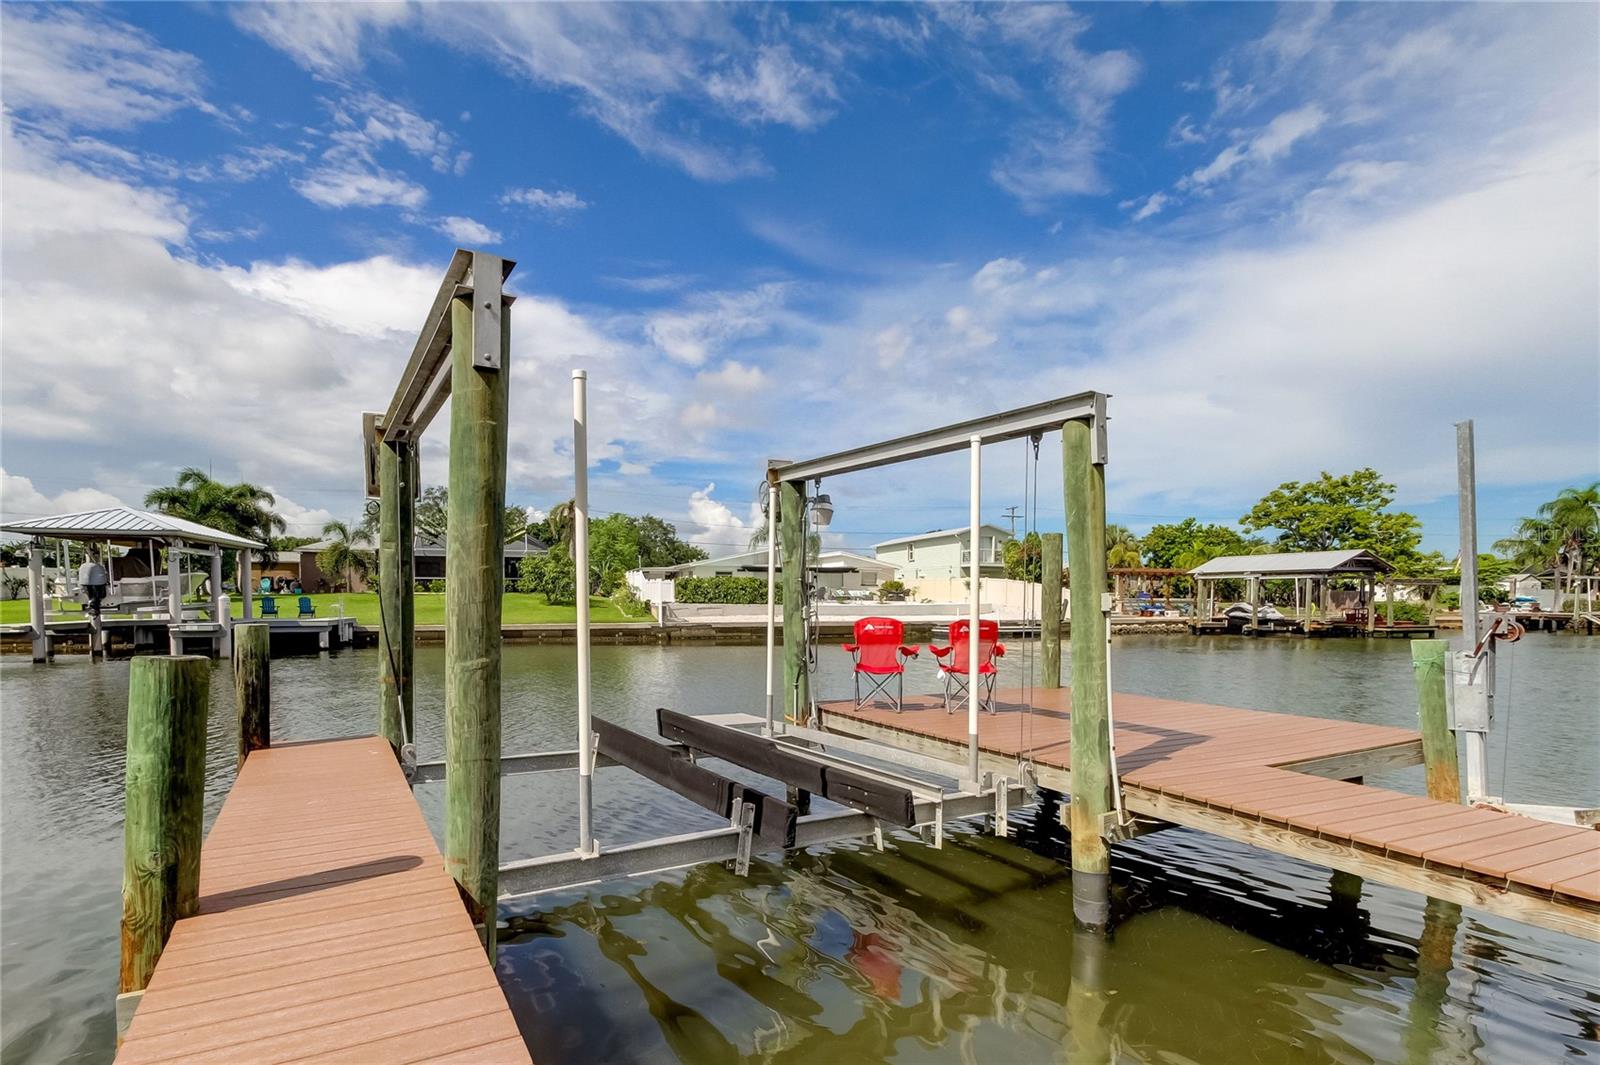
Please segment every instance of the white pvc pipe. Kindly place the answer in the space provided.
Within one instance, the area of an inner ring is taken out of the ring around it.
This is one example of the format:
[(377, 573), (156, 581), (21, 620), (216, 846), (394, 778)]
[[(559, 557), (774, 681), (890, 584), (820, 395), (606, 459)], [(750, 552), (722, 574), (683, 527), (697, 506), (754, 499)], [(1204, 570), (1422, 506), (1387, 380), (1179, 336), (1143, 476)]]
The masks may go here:
[(980, 690), (980, 523), (981, 501), (981, 436), (973, 435), (970, 440), (969, 540), (969, 575), (970, 587), (969, 610), (968, 705), (968, 752), (969, 770), (972, 781), (977, 782), (979, 775), (979, 747), (978, 743)]
[(572, 519), (576, 586), (578, 675), (577, 679), (579, 804), (579, 853), (585, 855), (595, 854), (592, 817), (593, 736), (590, 699), (591, 694), (588, 511), (587, 484), (586, 370), (573, 370), (572, 374), (574, 453), (575, 476)]
[(776, 485), (769, 482), (768, 488), (767, 527), (767, 620), (766, 643), (766, 734), (772, 736), (775, 730), (775, 677), (776, 604), (777, 524), (778, 494)]

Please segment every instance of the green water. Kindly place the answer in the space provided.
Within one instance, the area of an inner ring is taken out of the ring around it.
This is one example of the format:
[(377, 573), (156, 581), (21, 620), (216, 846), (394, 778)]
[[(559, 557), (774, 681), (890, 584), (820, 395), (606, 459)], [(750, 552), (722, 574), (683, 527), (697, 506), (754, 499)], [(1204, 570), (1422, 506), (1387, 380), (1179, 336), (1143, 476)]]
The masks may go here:
[[(1592, 944), (1477, 914), (1179, 828), (1116, 847), (1114, 870), (1120, 924), (1109, 942), (1073, 934), (1064, 841), (1051, 805), (1014, 813), (1010, 840), (961, 829), (938, 852), (908, 836), (891, 837), (884, 853), (849, 843), (755, 861), (748, 878), (717, 864), (533, 899), (502, 909), (500, 978), (540, 1063), (661, 1061), (1264, 1062), (1546, 1062), (1600, 1057), (1600, 951)], [(64, 658), (45, 667), (10, 658), (0, 665), (0, 1048), (5, 1062), (110, 1061), (119, 907), (122, 762), (127, 665)], [(1113, 670), (1119, 691), (1403, 726), (1414, 722), (1408, 648), (1401, 642), (1138, 638), (1117, 641)], [(1506, 650), (1490, 763), (1493, 788), (1526, 801), (1597, 804), (1600, 792), (1600, 639), (1535, 634)], [(593, 678), (597, 714), (645, 728), (658, 704), (698, 713), (760, 710), (762, 649), (747, 647), (596, 647)], [(374, 717), (375, 653), (280, 659), (274, 666), (274, 733), (305, 739), (370, 731)], [(572, 746), (573, 648), (507, 646), (505, 660), (506, 751)], [(597, 834), (610, 845), (716, 825), (708, 814), (620, 769), (597, 772)], [(503, 858), (509, 860), (573, 846), (570, 776), (507, 777), (503, 800)], [(232, 778), (231, 680), (220, 666), (214, 673), (208, 809), (213, 815)], [(419, 650), (418, 744), (423, 758), (440, 756), (442, 651)], [(818, 694), (835, 698), (849, 691), (842, 651), (824, 647)], [(442, 788), (423, 786), (417, 795), (437, 834)], [(1420, 769), (1373, 782), (1417, 792)], [(931, 668), (909, 677), (907, 691), (933, 690)]]

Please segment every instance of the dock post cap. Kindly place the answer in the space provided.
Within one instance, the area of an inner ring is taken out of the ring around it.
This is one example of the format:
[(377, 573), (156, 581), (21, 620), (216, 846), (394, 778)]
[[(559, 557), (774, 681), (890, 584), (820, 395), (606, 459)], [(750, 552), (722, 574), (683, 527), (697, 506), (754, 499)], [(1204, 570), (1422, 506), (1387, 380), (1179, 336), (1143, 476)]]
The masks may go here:
[(575, 380), (582, 379), (586, 379), (587, 375), (587, 371), (584, 369), (575, 369), (571, 371), (571, 377)]

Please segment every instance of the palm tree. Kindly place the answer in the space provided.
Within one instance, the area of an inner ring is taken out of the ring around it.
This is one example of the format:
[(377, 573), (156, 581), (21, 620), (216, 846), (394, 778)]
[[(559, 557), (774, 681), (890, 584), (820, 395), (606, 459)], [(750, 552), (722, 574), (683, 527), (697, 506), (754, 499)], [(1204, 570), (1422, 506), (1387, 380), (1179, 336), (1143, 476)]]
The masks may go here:
[[(213, 479), (209, 474), (195, 467), (187, 467), (180, 470), (173, 485), (151, 490), (144, 499), (145, 506), (219, 530), (268, 544), (286, 530), (285, 522), (273, 509), (276, 497), (264, 488), (248, 482), (229, 484)], [(257, 553), (263, 563), (270, 564), (275, 558), (269, 547)]]
[(353, 578), (356, 573), (366, 575), (371, 567), (369, 553), (359, 546), (358, 536), (346, 523), (339, 521), (330, 521), (322, 528), (323, 535), (330, 540), (329, 545), (317, 554), (317, 565), (326, 573), (344, 573), (346, 590), (353, 588)]
[(1140, 539), (1124, 526), (1116, 524), (1107, 524), (1105, 538), (1106, 546), (1106, 563), (1108, 568), (1134, 568), (1141, 564)]
[(1556, 575), (1558, 610), (1569, 593), (1576, 594), (1578, 576), (1584, 572), (1585, 557), (1589, 557), (1591, 569), (1597, 553), (1593, 548), (1600, 543), (1600, 482), (1595, 482), (1584, 488), (1573, 487), (1562, 490), (1555, 499), (1540, 506), (1535, 517), (1521, 519), (1512, 536), (1495, 542), (1494, 549), (1511, 556), (1512, 561), (1529, 570), (1553, 567)]
[(574, 531), (575, 500), (571, 499), (557, 503), (551, 507), (546, 519), (553, 538), (553, 544), (571, 548)]

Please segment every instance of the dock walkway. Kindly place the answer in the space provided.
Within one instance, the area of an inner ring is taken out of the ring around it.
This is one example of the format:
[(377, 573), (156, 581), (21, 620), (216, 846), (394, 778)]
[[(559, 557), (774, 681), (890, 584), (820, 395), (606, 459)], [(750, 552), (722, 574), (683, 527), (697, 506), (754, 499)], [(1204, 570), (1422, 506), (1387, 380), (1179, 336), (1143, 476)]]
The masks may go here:
[[(1421, 763), (1420, 735), (1408, 729), (1180, 702), (1118, 693), (1113, 703), (1119, 773), (1127, 806), (1135, 814), (1199, 829), (1397, 886), (1595, 940), (1600, 939), (1600, 831), (1553, 824), (1505, 812), (1469, 808), (1355, 783), (1366, 773)], [(1019, 689), (999, 691), (996, 714), (980, 713), (979, 743), (987, 767), (1003, 772), (1030, 751), (1042, 785), (1065, 791), (1070, 787), (1070, 690), (1036, 689), (1028, 712)], [(855, 711), (851, 702), (819, 703), (824, 728), (962, 760), (967, 742), (965, 704), (949, 715), (938, 695), (906, 698), (904, 713), (877, 706)]]
[(457, 890), (388, 744), (377, 737), (280, 745), (251, 753), (202, 847), (199, 914), (177, 922), (117, 1056), (119, 1065), (153, 1062), (468, 1062), (529, 1064), (530, 1056)]

